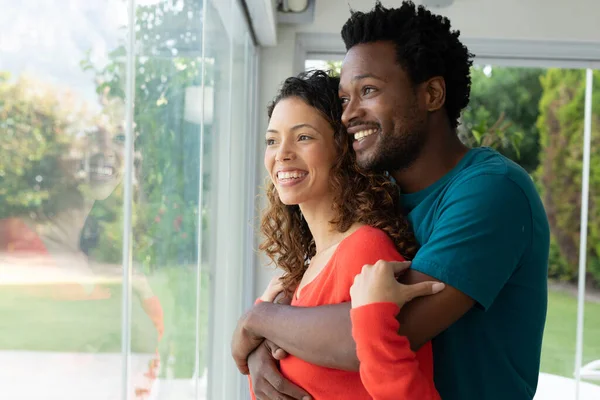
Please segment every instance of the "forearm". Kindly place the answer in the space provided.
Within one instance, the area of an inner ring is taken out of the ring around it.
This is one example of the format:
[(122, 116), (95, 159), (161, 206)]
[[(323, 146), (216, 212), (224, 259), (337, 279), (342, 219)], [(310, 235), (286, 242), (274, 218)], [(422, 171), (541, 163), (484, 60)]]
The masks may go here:
[(360, 374), (362, 381), (370, 395), (376, 400), (404, 399), (439, 400), (439, 396), (435, 388), (432, 376), (426, 376), (421, 370), (415, 353), (411, 351), (407, 338), (396, 334), (400, 324), (394, 319), (399, 310), (398, 306), (393, 303), (373, 303), (352, 310), (353, 336), (356, 341), (358, 355), (361, 361), (360, 366)]
[[(474, 303), (472, 299), (447, 284), (445, 289), (434, 296), (430, 296), (417, 298), (404, 305), (397, 317), (400, 324), (399, 334), (407, 337), (411, 345), (411, 349), (415, 351), (436, 336), (445, 330), (470, 310)], [(420, 282), (437, 280), (429, 276), (413, 270), (408, 270), (402, 277), (401, 282), (408, 285)]]
[(350, 315), (350, 303), (313, 307), (298, 307), (269, 303), (261, 303), (254, 306), (248, 317), (247, 329), (254, 334), (268, 339), (275, 343), (287, 352), (307, 362), (325, 367), (345, 370), (358, 371), (359, 363), (356, 354), (356, 346), (352, 337)]

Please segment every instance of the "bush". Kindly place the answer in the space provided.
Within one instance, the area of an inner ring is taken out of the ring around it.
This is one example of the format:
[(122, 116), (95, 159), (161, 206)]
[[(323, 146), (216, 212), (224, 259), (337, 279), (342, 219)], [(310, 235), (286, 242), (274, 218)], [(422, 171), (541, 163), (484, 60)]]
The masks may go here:
[[(540, 185), (540, 191), (549, 219), (552, 239), (549, 275), (554, 278), (574, 280), (578, 274), (582, 174), (585, 83), (585, 71), (573, 70), (551, 69), (542, 77), (543, 95), (540, 101), (540, 114), (537, 124), (540, 134), (540, 164), (536, 172), (536, 177)], [(590, 175), (590, 192), (587, 249), (587, 267), (592, 282), (598, 285), (600, 281), (600, 158), (592, 153)], [(594, 84), (593, 97), (595, 101), (592, 128), (592, 149), (600, 148), (600, 71), (594, 72)]]

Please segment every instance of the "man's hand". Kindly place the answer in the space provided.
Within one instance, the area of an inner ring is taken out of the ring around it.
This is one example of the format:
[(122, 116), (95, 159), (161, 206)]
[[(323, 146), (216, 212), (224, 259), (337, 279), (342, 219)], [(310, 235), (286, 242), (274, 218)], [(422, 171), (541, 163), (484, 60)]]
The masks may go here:
[(409, 263), (388, 262), (380, 260), (373, 265), (367, 265), (363, 266), (362, 272), (355, 276), (354, 282), (350, 290), (353, 308), (359, 307), (367, 304), (379, 302), (392, 302), (401, 307), (408, 302), (417, 297), (429, 295), (437, 293), (444, 289), (445, 284), (438, 282), (430, 281), (422, 282), (412, 285), (404, 285), (396, 281), (395, 277), (401, 273), (408, 267)]
[(310, 400), (311, 398), (307, 392), (292, 383), (283, 377), (278, 368), (276, 360), (271, 356), (273, 345), (270, 341), (265, 341), (248, 357), (248, 363), (253, 390), (256, 400)]
[(249, 311), (239, 319), (237, 326), (234, 332), (231, 344), (231, 353), (238, 368), (242, 374), (246, 375), (249, 373), (248, 366), (248, 357), (252, 351), (256, 349), (264, 340), (264, 338), (256, 335), (248, 329), (248, 321), (251, 311)]

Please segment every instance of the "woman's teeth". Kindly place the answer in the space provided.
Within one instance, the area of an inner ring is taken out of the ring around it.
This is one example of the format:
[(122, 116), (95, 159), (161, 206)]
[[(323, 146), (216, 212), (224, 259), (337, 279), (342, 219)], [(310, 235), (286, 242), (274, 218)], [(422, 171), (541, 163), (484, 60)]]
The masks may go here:
[(298, 179), (303, 177), (307, 175), (307, 172), (297, 171), (293, 171), (283, 172), (281, 171), (277, 173), (277, 177), (279, 180), (288, 179)]

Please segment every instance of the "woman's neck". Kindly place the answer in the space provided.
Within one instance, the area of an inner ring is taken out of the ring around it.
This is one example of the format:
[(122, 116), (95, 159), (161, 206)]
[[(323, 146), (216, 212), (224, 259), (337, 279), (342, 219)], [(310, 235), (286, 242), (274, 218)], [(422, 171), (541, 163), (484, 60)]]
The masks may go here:
[(60, 251), (74, 252), (79, 251), (80, 237), (86, 220), (93, 206), (94, 202), (83, 201), (76, 206), (70, 207), (50, 215), (42, 215), (35, 219), (28, 219), (27, 224), (37, 232), (49, 251)]
[(343, 236), (330, 221), (334, 219), (335, 215), (332, 206), (333, 200), (328, 198), (327, 201), (323, 201), (300, 204), (300, 209), (304, 218), (307, 223), (315, 242), (317, 254), (329, 248), (339, 242)]

